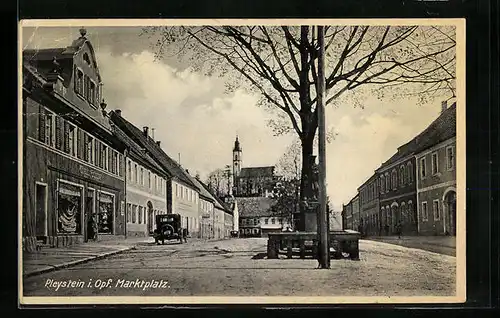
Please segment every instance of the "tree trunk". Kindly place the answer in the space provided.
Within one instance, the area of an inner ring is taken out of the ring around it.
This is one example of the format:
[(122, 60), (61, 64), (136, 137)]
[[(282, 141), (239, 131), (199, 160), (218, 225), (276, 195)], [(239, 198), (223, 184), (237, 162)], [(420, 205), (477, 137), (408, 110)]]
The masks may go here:
[(312, 185), (310, 181), (312, 178), (312, 171), (313, 163), (312, 159), (313, 151), (314, 133), (310, 131), (309, 136), (302, 137), (302, 167), (301, 171), (300, 194), (299, 201), (300, 211), (299, 215), (296, 215), (295, 220), (296, 229), (300, 231), (304, 231), (306, 226), (304, 216), (306, 207), (303, 204), (306, 198), (311, 197)]

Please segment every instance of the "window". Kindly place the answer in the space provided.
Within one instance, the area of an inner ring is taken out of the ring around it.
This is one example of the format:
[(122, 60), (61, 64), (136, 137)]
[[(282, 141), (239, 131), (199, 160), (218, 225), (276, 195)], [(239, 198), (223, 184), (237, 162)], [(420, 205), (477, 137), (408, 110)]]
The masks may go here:
[(271, 223), (274, 224), (276, 223), (276, 219), (275, 218), (271, 218)]
[(393, 169), (392, 172), (392, 188), (393, 190), (397, 189), (398, 178), (396, 169)]
[(400, 182), (400, 186), (401, 186), (405, 185), (405, 169), (404, 165), (401, 165), (400, 168), (400, 176), (399, 174)]
[(385, 174), (385, 179), (386, 183), (385, 190), (387, 192), (389, 192), (391, 187), (389, 174), (387, 171)]
[(94, 153), (95, 151), (94, 138), (87, 134), (85, 136), (86, 142), (85, 140), (86, 145), (85, 158), (84, 158), (87, 162), (92, 163), (94, 163)]
[(144, 170), (141, 166), (140, 171), (140, 184), (143, 185), (144, 185)]
[(129, 202), (127, 205), (127, 222), (130, 223), (131, 223), (132, 219), (132, 206)]
[(55, 119), (54, 114), (53, 114), (49, 112), (48, 113), (43, 115), (45, 118), (44, 123), (45, 121), (45, 138), (44, 142), (48, 145), (53, 147), (55, 142), (55, 138), (54, 127), (55, 127), (54, 123)]
[(136, 223), (137, 221), (136, 222), (137, 216), (137, 205), (133, 204), (135, 205), (132, 205), (132, 223)]
[(67, 122), (65, 124), (66, 129), (65, 134), (65, 149), (64, 147), (65, 152), (66, 152), (72, 156), (76, 156), (77, 154), (77, 127)]
[(432, 153), (432, 173), (433, 175), (437, 174), (439, 170), (438, 165), (438, 153), (436, 152), (434, 153)]
[(382, 175), (380, 178), (380, 185), (381, 183), (380, 189), (380, 193), (384, 193), (385, 191), (385, 177)]
[(113, 234), (113, 219), (115, 207), (114, 202), (114, 196), (109, 194), (101, 193), (99, 194), (98, 225), (98, 233), (107, 234)]
[(126, 162), (128, 163), (128, 180), (131, 181), (132, 179), (132, 172), (131, 165), (131, 161)]
[(409, 201), (408, 204), (408, 208), (409, 220), (412, 224), (414, 222), (413, 205), (412, 201)]
[(141, 206), (139, 206), (138, 211), (138, 223), (141, 224), (143, 223), (143, 207)]
[(90, 104), (96, 104), (96, 87), (95, 83), (91, 80), (88, 81), (89, 85), (88, 94), (87, 98)]
[(452, 170), (454, 167), (455, 162), (454, 151), (454, 147), (452, 146), (450, 146), (446, 148), (446, 166), (448, 170)]
[(136, 183), (138, 182), (138, 168), (137, 164), (134, 164), (133, 178), (133, 182)]
[[(151, 179), (151, 173), (152, 172), (148, 171), (148, 188), (150, 189), (152, 188)], [(177, 190), (177, 184), (176, 186), (176, 192)]]
[(57, 232), (67, 234), (82, 234), (82, 229), (81, 219), (83, 206), (82, 187), (75, 185), (59, 182), (57, 192)]
[(428, 219), (427, 202), (422, 202), (422, 218), (424, 221), (428, 220)]
[(75, 84), (75, 90), (78, 94), (83, 95), (84, 95), (84, 75), (82, 71), (80, 69), (76, 68), (75, 69), (75, 81), (74, 86)]
[(407, 177), (408, 183), (410, 183), (411, 184), (413, 180), (413, 170), (412, 163), (410, 162), (408, 162), (407, 167)]
[(176, 196), (179, 197), (179, 189), (177, 184), (175, 184), (175, 186)]
[(440, 220), (440, 213), (439, 204), (439, 200), (434, 200), (433, 203), (433, 210), (434, 220)]
[(269, 222), (269, 220), (267, 217), (264, 222), (266, 224), (270, 223)]
[(114, 169), (115, 171), (113, 172), (119, 175), (120, 173), (120, 157), (118, 153), (116, 152), (114, 152), (114, 164), (115, 164)]
[(188, 189), (186, 188), (184, 188), (184, 199), (188, 200), (187, 199), (188, 195)]
[(425, 157), (420, 159), (420, 175), (421, 179), (424, 179), (426, 176), (426, 159)]

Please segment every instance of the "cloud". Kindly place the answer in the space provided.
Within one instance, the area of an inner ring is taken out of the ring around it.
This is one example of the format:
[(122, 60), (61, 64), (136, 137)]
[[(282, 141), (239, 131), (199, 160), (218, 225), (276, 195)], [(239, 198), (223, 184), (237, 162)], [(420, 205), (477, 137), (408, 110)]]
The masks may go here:
[(136, 54), (124, 54), (117, 56), (102, 48), (97, 54), (104, 85), (104, 95), (111, 109), (118, 108), (122, 110), (122, 115), (140, 128), (147, 126), (154, 129), (155, 139), (160, 140), (165, 151), (176, 161), (181, 153), (181, 164), (193, 172), (199, 171), (202, 177), (217, 168), (221, 168), (232, 162), (232, 148), (237, 133), (243, 148), (243, 166), (273, 165), (289, 143), (290, 137), (272, 137), (272, 131), (265, 125), (270, 115), (256, 106), (257, 98), (239, 91), (231, 95), (223, 95), (220, 81), (184, 71), (180, 72), (174, 68), (161, 62), (155, 62), (153, 53), (146, 51)]

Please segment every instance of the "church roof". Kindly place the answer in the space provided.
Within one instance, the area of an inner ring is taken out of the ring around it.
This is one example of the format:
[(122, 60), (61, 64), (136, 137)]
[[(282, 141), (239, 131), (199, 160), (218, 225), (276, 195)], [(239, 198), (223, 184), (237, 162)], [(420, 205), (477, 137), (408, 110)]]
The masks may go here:
[(240, 173), (240, 177), (270, 177), (274, 176), (274, 172), (275, 168), (274, 166), (267, 166), (263, 167), (248, 167), (242, 168)]
[(272, 206), (275, 204), (276, 200), (272, 198), (264, 197), (237, 197), (236, 199), (238, 206), (239, 217), (256, 217), (271, 216), (275, 214), (272, 210)]

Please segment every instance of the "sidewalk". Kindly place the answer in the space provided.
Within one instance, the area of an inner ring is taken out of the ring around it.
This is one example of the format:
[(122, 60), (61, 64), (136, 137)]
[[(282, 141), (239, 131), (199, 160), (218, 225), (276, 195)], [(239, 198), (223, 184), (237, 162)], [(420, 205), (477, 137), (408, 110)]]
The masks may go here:
[(57, 248), (44, 247), (39, 251), (33, 253), (23, 252), (23, 276), (28, 277), (68, 267), (120, 253), (133, 249), (138, 244), (143, 243), (154, 242), (153, 238), (127, 238), (129, 239), (109, 240), (79, 244), (67, 247)]
[(403, 236), (399, 239), (398, 236), (381, 236), (377, 237), (367, 237), (363, 240), (369, 240), (392, 244), (411, 248), (415, 248), (444, 254), (448, 255), (455, 256), (456, 242), (456, 237), (452, 236)]

